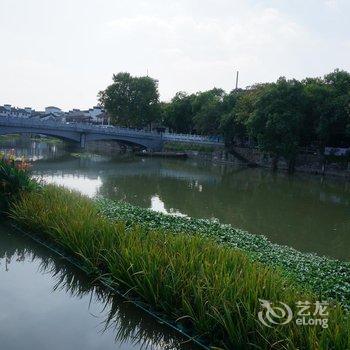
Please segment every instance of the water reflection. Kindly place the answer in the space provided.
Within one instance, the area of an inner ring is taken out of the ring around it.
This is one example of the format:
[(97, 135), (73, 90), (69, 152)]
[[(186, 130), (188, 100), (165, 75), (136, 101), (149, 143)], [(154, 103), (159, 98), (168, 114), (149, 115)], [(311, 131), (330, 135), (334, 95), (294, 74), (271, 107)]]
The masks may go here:
[(79, 191), (90, 197), (92, 197), (99, 193), (102, 185), (103, 184), (101, 178), (98, 176), (92, 178), (88, 176), (80, 175), (69, 174), (65, 174), (57, 172), (49, 175), (41, 174), (38, 177), (46, 183), (53, 183), (58, 185), (65, 186), (71, 189)]
[[(34, 349), (43, 348), (52, 349), (161, 349), (196, 349), (193, 345), (180, 344), (185, 340), (166, 327), (159, 324), (129, 303), (124, 302), (94, 283), (78, 270), (71, 266), (28, 238), (11, 231), (6, 227), (0, 226), (0, 306), (1, 310), (0, 321), (0, 328), (1, 348), (8, 349)], [(16, 336), (21, 333), (21, 337)]]
[[(64, 185), (81, 191), (89, 196), (101, 195), (118, 200), (124, 200), (133, 204), (163, 212), (202, 218), (216, 217), (221, 221), (257, 234), (263, 234), (276, 243), (288, 245), (302, 251), (313, 252), (345, 260), (350, 260), (350, 182), (329, 178), (325, 179), (316, 176), (298, 175), (290, 177), (282, 173), (272, 175), (269, 171), (262, 169), (250, 169), (224, 165), (215, 165), (193, 160), (142, 159), (128, 155), (115, 155), (114, 159), (81, 157), (72, 156), (60, 146), (59, 151), (53, 158), (46, 154), (44, 158), (34, 163), (34, 173), (49, 181)], [(31, 143), (26, 151), (30, 154)]]
[(151, 204), (150, 209), (154, 211), (166, 214), (170, 214), (176, 216), (180, 216), (185, 217), (186, 215), (181, 213), (178, 211), (171, 208), (168, 211), (165, 207), (165, 204), (158, 195), (155, 195), (151, 197)]

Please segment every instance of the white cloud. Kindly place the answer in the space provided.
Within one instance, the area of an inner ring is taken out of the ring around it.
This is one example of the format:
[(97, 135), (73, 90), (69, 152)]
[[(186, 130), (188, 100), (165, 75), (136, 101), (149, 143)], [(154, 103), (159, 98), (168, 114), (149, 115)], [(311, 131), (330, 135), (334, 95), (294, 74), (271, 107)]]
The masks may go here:
[(135, 75), (143, 75), (149, 69), (150, 75), (158, 79), (162, 98), (169, 99), (179, 90), (195, 91), (208, 89), (217, 86), (229, 90), (234, 86), (234, 71), (240, 69), (240, 85), (245, 86), (258, 82), (275, 80), (281, 75), (299, 78), (323, 74), (335, 68), (350, 69), (348, 38), (349, 24), (346, 14), (350, 11), (350, 3), (346, 0), (297, 0), (290, 2), (275, 0), (252, 0), (248, 1), (230, 0), (131, 0), (127, 2), (111, 0), (63, 0), (49, 4), (44, 0), (31, 0), (30, 4), (25, 0), (0, 2), (0, 38), (2, 45), (2, 54), (0, 58), (0, 104), (8, 102), (19, 105), (30, 104), (42, 107), (51, 103), (65, 108), (80, 107), (84, 108), (96, 103), (96, 93), (110, 83), (112, 74), (125, 70)]
[[(230, 89), (233, 85), (233, 69), (243, 70), (243, 82), (251, 84), (262, 79), (269, 79), (272, 73), (267, 70), (276, 71), (276, 64), (283, 68), (285, 52), (290, 51), (298, 51), (311, 48), (315, 42), (311, 37), (306, 28), (298, 24), (274, 8), (267, 8), (245, 12), (237, 21), (231, 18), (219, 19), (207, 17), (196, 18), (188, 16), (176, 16), (165, 18), (153, 16), (139, 16), (116, 19), (109, 24), (116, 41), (124, 43), (133, 42), (130, 53), (135, 56), (139, 51), (146, 63), (155, 65), (160, 62), (166, 62), (166, 67), (163, 71), (159, 66), (154, 69), (162, 75), (168, 76), (172, 86), (166, 86), (167, 93), (162, 95), (168, 99), (174, 94), (176, 90), (187, 89), (194, 91), (209, 88), (215, 85)], [(185, 76), (192, 76), (191, 80), (186, 82)], [(285, 72), (281, 69), (274, 77)], [(167, 82), (162, 78), (161, 87)], [(290, 53), (289, 62), (293, 57), (294, 53)], [(149, 52), (145, 46), (152, 48)]]
[(326, 6), (332, 9), (339, 9), (339, 1), (337, 0), (325, 0), (325, 2), (324, 2)]

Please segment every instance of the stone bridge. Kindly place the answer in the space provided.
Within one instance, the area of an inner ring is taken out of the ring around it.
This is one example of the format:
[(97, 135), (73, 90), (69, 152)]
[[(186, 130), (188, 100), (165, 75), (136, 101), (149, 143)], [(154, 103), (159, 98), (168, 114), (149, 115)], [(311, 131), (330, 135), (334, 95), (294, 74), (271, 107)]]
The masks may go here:
[(22, 133), (39, 134), (49, 136), (80, 143), (81, 147), (85, 147), (85, 143), (89, 141), (114, 140), (124, 144), (137, 146), (152, 151), (159, 151), (162, 149), (163, 145), (162, 135), (158, 133), (142, 131), (120, 127), (108, 127), (94, 126), (83, 124), (75, 124), (47, 122), (37, 120), (14, 118), (0, 118), (0, 135), (11, 134), (24, 134)]
[(161, 151), (163, 147), (163, 142), (178, 142), (217, 146), (224, 146), (223, 139), (219, 136), (209, 136), (186, 134), (162, 133), (139, 130), (115, 126), (96, 126), (85, 124), (77, 124), (50, 122), (30, 119), (12, 118), (8, 118), (0, 117), (0, 135), (11, 134), (21, 134), (25, 133), (34, 134), (40, 134), (80, 143), (81, 147), (85, 147), (85, 143), (89, 141), (114, 140), (124, 144), (136, 146), (152, 151)]

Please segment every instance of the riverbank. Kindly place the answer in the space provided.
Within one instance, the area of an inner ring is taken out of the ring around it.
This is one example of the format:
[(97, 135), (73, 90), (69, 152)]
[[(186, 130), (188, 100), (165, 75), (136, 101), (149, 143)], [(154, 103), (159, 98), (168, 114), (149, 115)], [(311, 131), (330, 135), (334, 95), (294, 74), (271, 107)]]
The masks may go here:
[(293, 323), (281, 327), (269, 328), (262, 325), (257, 318), (260, 305), (259, 299), (279, 301), (283, 300), (295, 310), (295, 303), (299, 300), (317, 301), (317, 295), (300, 286), (290, 277), (284, 275), (277, 269), (269, 268), (254, 260), (242, 250), (220, 244), (199, 234), (191, 236), (185, 233), (169, 234), (120, 219), (115, 223), (101, 214), (93, 201), (77, 193), (53, 186), (45, 186), (41, 190), (23, 194), (20, 200), (12, 204), (10, 212), (11, 219), (27, 231), (37, 233), (61, 247), (78, 259), (95, 276), (106, 275), (112, 285), (121, 288), (137, 295), (160, 312), (164, 312), (178, 322), (179, 327), (183, 327), (210, 345), (228, 349), (256, 344), (263, 348), (329, 348), (328, 346), (340, 348), (348, 346), (348, 335), (349, 325), (344, 312), (339, 305), (331, 308), (329, 318), (329, 327), (324, 329), (320, 326), (300, 327)]
[[(163, 149), (170, 151), (178, 151), (185, 152), (189, 158), (209, 161), (220, 164), (230, 164), (248, 166), (257, 166), (270, 169), (273, 169), (273, 159), (256, 148), (233, 146), (230, 150), (223, 147), (205, 146), (183, 143), (184, 144), (166, 143)], [(296, 159), (295, 166), (295, 172), (308, 174), (343, 178), (350, 179), (350, 162), (347, 160), (342, 161), (336, 157), (329, 157), (325, 160), (317, 154), (311, 153), (299, 153)], [(288, 172), (288, 162), (281, 157), (277, 162), (277, 169), (284, 172)]]

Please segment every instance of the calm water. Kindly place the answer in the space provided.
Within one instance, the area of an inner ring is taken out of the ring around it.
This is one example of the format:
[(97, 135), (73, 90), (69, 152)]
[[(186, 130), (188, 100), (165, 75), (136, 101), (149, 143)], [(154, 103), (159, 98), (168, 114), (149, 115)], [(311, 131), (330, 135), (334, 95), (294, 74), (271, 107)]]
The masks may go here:
[(96, 286), (82, 274), (70, 265), (30, 239), (20, 234), (14, 232), (2, 224), (0, 230), (0, 349), (13, 350), (35, 350), (39, 349), (62, 350), (101, 350), (117, 349), (128, 350), (151, 349), (196, 349), (193, 345), (180, 345), (184, 341), (167, 328), (159, 324), (132, 305), (112, 296)]
[(101, 195), (115, 199), (121, 199), (146, 208), (196, 217), (214, 217), (255, 234), (263, 234), (276, 243), (288, 245), (305, 252), (313, 252), (344, 260), (350, 260), (350, 184), (345, 181), (306, 175), (295, 175), (291, 177), (281, 173), (273, 176), (268, 170), (240, 168), (228, 165), (216, 165), (193, 160), (142, 159), (128, 155), (97, 156), (76, 157), (62, 144), (56, 145), (20, 139), (2, 143), (3, 148), (16, 148), (17, 153), (36, 159), (33, 169), (36, 176), (42, 177), (46, 181), (61, 184), (81, 191), (90, 196)]

